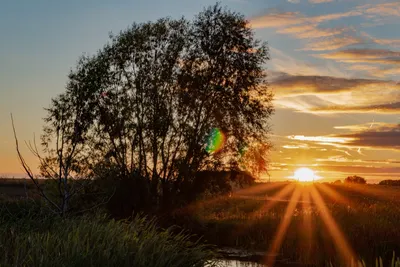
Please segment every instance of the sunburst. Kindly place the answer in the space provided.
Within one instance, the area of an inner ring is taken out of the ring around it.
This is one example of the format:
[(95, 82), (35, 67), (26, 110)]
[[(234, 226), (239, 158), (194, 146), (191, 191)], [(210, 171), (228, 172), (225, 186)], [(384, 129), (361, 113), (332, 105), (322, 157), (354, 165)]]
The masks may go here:
[[(324, 228), (328, 233), (345, 266), (348, 262), (356, 259), (356, 255), (344, 234), (335, 220), (324, 200), (329, 199), (340, 205), (347, 207), (355, 205), (350, 200), (335, 190), (336, 186), (330, 186), (320, 183), (303, 183), (319, 179), (311, 169), (300, 169), (296, 170), (294, 177), (298, 178), (299, 183), (266, 183), (236, 191), (229, 197), (234, 198), (254, 198), (263, 193), (268, 193), (263, 204), (248, 216), (248, 221), (233, 233), (238, 235), (242, 234), (255, 223), (259, 217), (267, 213), (280, 202), (287, 203), (286, 209), (267, 250), (266, 259), (267, 266), (273, 266), (276, 260), (276, 256), (280, 250), (285, 238), (293, 216), (297, 207), (300, 202), (303, 211), (314, 209), (318, 211), (319, 217), (325, 226)], [(353, 193), (361, 193), (380, 198), (393, 200), (393, 196), (386, 190), (366, 186), (354, 185), (345, 188)], [(301, 235), (304, 240), (304, 245), (311, 247), (314, 235), (313, 230), (314, 228), (310, 213), (303, 212), (303, 218)], [(220, 197), (200, 202), (208, 205), (225, 199), (225, 197)], [(271, 195), (270, 192), (276, 192)]]

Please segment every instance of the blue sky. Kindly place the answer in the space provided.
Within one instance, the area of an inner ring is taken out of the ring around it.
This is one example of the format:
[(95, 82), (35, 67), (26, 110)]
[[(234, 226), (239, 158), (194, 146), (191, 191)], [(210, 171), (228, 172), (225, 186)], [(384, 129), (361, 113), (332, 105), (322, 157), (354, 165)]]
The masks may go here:
[[(272, 164), (271, 176), (278, 179), (285, 179), (298, 167), (307, 166), (315, 169), (322, 178), (341, 178), (353, 172), (361, 173), (371, 180), (400, 176), (400, 143), (395, 140), (400, 140), (400, 89), (399, 85), (400, 63), (400, 2), (375, 0), (224, 0), (222, 4), (247, 16), (259, 39), (269, 42), (272, 60), (267, 64), (269, 70), (271, 87), (275, 94), (276, 115), (272, 119), (275, 148), (271, 154)], [(48, 107), (51, 98), (62, 92), (67, 81), (66, 76), (82, 53), (93, 53), (107, 42), (109, 32), (118, 32), (134, 22), (142, 22), (168, 16), (175, 18), (183, 16), (190, 18), (214, 1), (143, 0), (96, 1), (2, 0), (0, 11), (0, 128), (0, 173), (13, 174), (21, 172), (16, 159), (9, 116), (11, 111), (14, 115), (20, 140), (30, 140), (41, 132), (44, 107)], [(31, 164), (36, 165), (33, 158), (25, 148), (24, 153)]]

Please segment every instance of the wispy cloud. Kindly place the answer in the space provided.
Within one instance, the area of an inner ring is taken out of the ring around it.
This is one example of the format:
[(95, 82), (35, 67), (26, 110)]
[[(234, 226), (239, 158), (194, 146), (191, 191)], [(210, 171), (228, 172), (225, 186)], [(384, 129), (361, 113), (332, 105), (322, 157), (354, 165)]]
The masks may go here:
[(329, 53), (314, 55), (314, 56), (322, 58), (329, 59), (333, 60), (337, 62), (347, 63), (346, 69), (354, 71), (358, 73), (362, 73), (368, 77), (386, 78), (391, 77), (400, 74), (400, 52), (386, 49), (344, 49), (346, 50), (337, 51)]
[(375, 174), (379, 174), (381, 175), (390, 174), (387, 176), (400, 175), (400, 168), (398, 167), (384, 167), (380, 166), (350, 165), (342, 165), (344, 164), (336, 165), (325, 164), (323, 165), (319, 165), (319, 168), (323, 169), (327, 171), (332, 171), (345, 173), (362, 174), (368, 174), (366, 175)]
[(397, 124), (394, 124), (379, 122), (372, 121), (372, 122), (362, 124), (350, 125), (336, 126), (333, 128), (337, 129), (341, 129), (353, 131), (357, 132), (361, 131), (365, 131), (369, 130), (373, 127), (377, 127), (382, 130), (383, 129), (387, 129), (389, 130), (397, 127)]
[(379, 90), (384, 86), (387, 88), (391, 87), (395, 87), (395, 89), (400, 89), (400, 85), (390, 81), (386, 81), (370, 79), (364, 79), (344, 78), (328, 76), (318, 76), (296, 75), (290, 75), (282, 72), (280, 75), (276, 75), (275, 79), (271, 81), (271, 84), (275, 89), (277, 95), (283, 95), (288, 96), (311, 94), (328, 94), (361, 90), (367, 93), (367, 88)]
[(347, 29), (345, 28), (319, 28), (312, 24), (302, 24), (304, 25), (299, 25), (287, 27), (277, 30), (277, 32), (286, 34), (290, 34), (299, 39), (319, 38), (332, 36), (337, 35), (342, 33)]
[(400, 52), (384, 49), (348, 49), (344, 50), (334, 52), (316, 55), (318, 57), (329, 59), (333, 59), (337, 61), (349, 63), (368, 63), (391, 64), (400, 64)]
[(287, 12), (281, 13), (273, 12), (251, 19), (250, 25), (255, 28), (277, 28), (278, 33), (289, 35), (297, 39), (304, 39), (310, 41), (303, 50), (311, 50), (318, 51), (338, 49), (349, 45), (359, 43), (364, 40), (360, 37), (354, 37), (354, 29), (347, 27), (320, 27), (319, 24), (329, 21), (336, 20), (347, 17), (356, 16), (362, 14), (358, 11), (348, 11), (350, 12), (334, 13), (308, 17), (298, 12)]
[(344, 134), (340, 134), (325, 136), (305, 136), (301, 135), (289, 136), (286, 138), (294, 140), (314, 142), (320, 144), (331, 145), (339, 147), (360, 147), (370, 149), (389, 149), (400, 150), (400, 124), (384, 124), (372, 129), (366, 129), (355, 132)]
[(329, 38), (321, 38), (323, 39), (309, 41), (306, 45), (302, 50), (319, 51), (335, 50), (338, 49), (348, 46), (361, 43), (365, 41), (361, 38), (353, 35), (346, 34), (342, 36), (333, 36)]
[(398, 114), (400, 113), (400, 102), (394, 102), (392, 103), (388, 103), (376, 105), (366, 105), (362, 106), (346, 105), (335, 106), (319, 107), (311, 108), (310, 112), (323, 113), (375, 113)]
[[(386, 19), (400, 16), (400, 2), (395, 2), (360, 5), (348, 11), (332, 13), (314, 16), (307, 16), (299, 12), (277, 12), (275, 10), (261, 16), (255, 17), (250, 20), (250, 25), (255, 28), (276, 28), (278, 33), (286, 34), (298, 39), (307, 39), (311, 42), (305, 46), (304, 50), (318, 51), (339, 49), (347, 46), (366, 42), (368, 40), (378, 44), (387, 45), (400, 45), (400, 40), (382, 39), (372, 38), (365, 33), (356, 36), (354, 29), (350, 27), (337, 28), (327, 27), (321, 27), (321, 24), (336, 20), (352, 17), (362, 17), (369, 21), (373, 20), (375, 24), (380, 21)], [(309, 3), (317, 4), (322, 3), (333, 2), (333, 0), (308, 0)], [(294, 2), (298, 3), (299, 1), (292, 0), (288, 2)]]
[(337, 137), (346, 138), (351, 138), (350, 144), (354, 146), (370, 147), (383, 148), (396, 149), (400, 149), (400, 124), (396, 125), (386, 125), (375, 128), (348, 134), (337, 135)]
[(388, 46), (395, 47), (400, 47), (400, 39), (393, 39), (377, 38), (365, 32), (361, 32), (360, 35), (369, 40), (373, 43), (376, 44)]
[(399, 1), (395, 1), (393, 2), (383, 3), (373, 4), (369, 4), (358, 6), (357, 9), (358, 10), (363, 13), (369, 18), (374, 19), (388, 19), (392, 17), (400, 17), (400, 3)]
[(309, 141), (316, 142), (320, 144), (335, 143), (340, 143), (345, 144), (343, 143), (348, 143), (354, 139), (350, 137), (340, 137), (320, 136), (310, 136), (298, 135), (294, 135), (292, 136), (288, 136), (289, 139), (297, 140), (302, 141)]
[(279, 106), (293, 109), (304, 112), (315, 113), (362, 113), (366, 112), (385, 113), (399, 113), (400, 103), (394, 100), (400, 99), (400, 84), (393, 81), (372, 79), (360, 79), (325, 76), (290, 75), (281, 72), (279, 76), (277, 73), (270, 83), (275, 93), (276, 98), (276, 102)]
[(355, 11), (342, 12), (336, 13), (326, 14), (315, 16), (310, 16), (308, 17), (303, 14), (299, 12), (279, 12), (273, 11), (264, 15), (255, 17), (250, 20), (250, 25), (255, 28), (283, 28), (290, 25), (303, 25), (312, 27), (316, 27), (320, 24), (324, 22), (341, 19), (347, 17), (358, 16), (362, 14), (360, 11), (354, 10)]
[(314, 159), (318, 162), (326, 162), (335, 163), (339, 162), (344, 163), (366, 164), (370, 165), (368, 166), (375, 165), (379, 165), (383, 164), (387, 165), (392, 164), (400, 164), (400, 161), (391, 159), (385, 160), (368, 160), (357, 158), (351, 158), (340, 155), (335, 155), (337, 156), (331, 156), (327, 158), (320, 158)]
[(345, 75), (345, 72), (332, 64), (332, 62), (327, 61), (318, 64), (306, 62), (297, 59), (280, 50), (270, 46), (271, 58), (272, 58), (271, 63), (275, 71), (268, 71), (268, 74), (271, 80), (274, 80), (280, 77), (284, 73), (292, 75), (304, 75), (315, 76), (319, 75), (341, 77)]

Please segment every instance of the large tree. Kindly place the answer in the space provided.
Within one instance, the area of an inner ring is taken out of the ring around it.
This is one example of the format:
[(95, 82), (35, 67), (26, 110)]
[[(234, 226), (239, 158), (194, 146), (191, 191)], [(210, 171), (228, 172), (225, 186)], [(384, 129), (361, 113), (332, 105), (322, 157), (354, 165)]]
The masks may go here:
[[(173, 20), (168, 18), (141, 24), (135, 24), (111, 38), (110, 42), (93, 56), (83, 56), (69, 76), (69, 81), (65, 92), (53, 100), (47, 116), (43, 143), (50, 152), (50, 141), (62, 141), (62, 147), (68, 154), (67, 159), (71, 166), (64, 174), (66, 178), (71, 170), (78, 176), (95, 174), (97, 169), (112, 168), (118, 171), (118, 177), (127, 177), (146, 180), (147, 188), (157, 200), (169, 201), (172, 194), (185, 196), (190, 190), (194, 174), (200, 170), (245, 166), (240, 160), (243, 156), (244, 147), (268, 147), (269, 119), (273, 112), (272, 95), (267, 86), (264, 65), (269, 58), (267, 44), (258, 42), (243, 16), (215, 5), (204, 10), (191, 21), (185, 19)], [(217, 138), (211, 133), (216, 133), (224, 137), (219, 149), (206, 149), (210, 138)], [(65, 158), (59, 157), (48, 157), (58, 164)], [(51, 164), (42, 164), (42, 169), (45, 174)], [(61, 140), (59, 134), (61, 128), (66, 134)]]

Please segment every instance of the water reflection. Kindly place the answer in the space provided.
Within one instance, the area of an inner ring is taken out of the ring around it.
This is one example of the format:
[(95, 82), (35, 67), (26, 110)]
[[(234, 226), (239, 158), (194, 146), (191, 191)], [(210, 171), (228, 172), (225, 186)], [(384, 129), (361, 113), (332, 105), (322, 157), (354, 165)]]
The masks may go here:
[(247, 261), (229, 260), (224, 260), (217, 263), (219, 263), (224, 267), (266, 267), (266, 265), (261, 264), (253, 262)]

